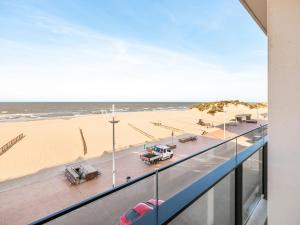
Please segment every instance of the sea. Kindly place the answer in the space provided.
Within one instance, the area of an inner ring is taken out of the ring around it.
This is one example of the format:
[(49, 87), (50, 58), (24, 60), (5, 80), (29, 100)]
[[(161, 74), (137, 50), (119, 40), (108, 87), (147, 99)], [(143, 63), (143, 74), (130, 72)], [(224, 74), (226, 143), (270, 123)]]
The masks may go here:
[(169, 110), (171, 111), (186, 110), (196, 103), (194, 102), (0, 102), (0, 122), (26, 121), (47, 119), (52, 118), (56, 118), (75, 117), (83, 115), (90, 115), (97, 114), (110, 113), (112, 109), (112, 105), (115, 104), (115, 111), (118, 113), (127, 112), (150, 111)]

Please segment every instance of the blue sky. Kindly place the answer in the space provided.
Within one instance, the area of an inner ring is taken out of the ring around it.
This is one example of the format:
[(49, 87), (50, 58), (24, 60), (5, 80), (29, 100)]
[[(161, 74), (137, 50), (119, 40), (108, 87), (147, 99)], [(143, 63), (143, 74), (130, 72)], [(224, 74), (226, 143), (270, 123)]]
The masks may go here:
[(267, 46), (266, 37), (237, 0), (191, 0), (187, 1), (179, 0), (54, 0), (0, 0), (0, 76), (1, 82), (0, 101), (195, 101), (229, 99), (239, 99), (249, 101), (267, 101)]

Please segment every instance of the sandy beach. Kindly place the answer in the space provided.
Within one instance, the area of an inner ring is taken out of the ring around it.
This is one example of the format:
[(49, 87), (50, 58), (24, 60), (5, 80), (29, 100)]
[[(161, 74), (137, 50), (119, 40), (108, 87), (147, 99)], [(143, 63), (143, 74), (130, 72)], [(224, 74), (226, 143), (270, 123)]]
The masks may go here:
[[(13, 225), (26, 224), (69, 206), (96, 194), (110, 189), (112, 184), (112, 157), (111, 153), (112, 145), (112, 126), (109, 122), (110, 116), (101, 114), (75, 117), (49, 119), (23, 122), (13, 122), (0, 123), (1, 146), (21, 132), (26, 136), (18, 142), (0, 157), (0, 205), (5, 206), (0, 208), (0, 225), (13, 224)], [(160, 111), (126, 112), (117, 114), (118, 123), (116, 130), (116, 142), (118, 150), (116, 154), (116, 185), (124, 184), (128, 175), (134, 179), (162, 166), (169, 164), (212, 146), (223, 141), (223, 130), (224, 113), (217, 113), (213, 116), (200, 112), (197, 108), (179, 111)], [(177, 146), (174, 157), (170, 159), (151, 166), (145, 164), (139, 159), (139, 155), (143, 150), (143, 144), (164, 144), (171, 143), (172, 139), (171, 134), (174, 129), (174, 142)], [(102, 173), (99, 178), (77, 185), (71, 185), (64, 175), (65, 165), (77, 162), (90, 164)], [(206, 174), (225, 160), (233, 156), (236, 143), (233, 142), (220, 148), (217, 154), (211, 152), (201, 155), (201, 162), (193, 172), (198, 176)], [(266, 120), (261, 115), (258, 124), (248, 123), (240, 123), (236, 126), (227, 126), (226, 139), (256, 128), (261, 124), (265, 124)], [(237, 108), (233, 106), (225, 109), (227, 122), (237, 114), (251, 113), (253, 118), (257, 118), (257, 111), (240, 106)], [(192, 134), (198, 137), (197, 141), (186, 143), (178, 143), (178, 138)], [(238, 139), (238, 146), (243, 148), (251, 144), (245, 136)], [(214, 128), (209, 128), (196, 124), (201, 117), (204, 122), (214, 123)], [(180, 177), (184, 175), (187, 168), (179, 166), (175, 173)], [(120, 212), (115, 214), (118, 215), (128, 208), (127, 204), (118, 204)], [(260, 109), (259, 114), (265, 113), (267, 109)], [(108, 219), (117, 220), (118, 216)], [(161, 126), (153, 125), (160, 122)], [(203, 131), (208, 132), (203, 135)], [(176, 180), (180, 183), (180, 179)]]
[[(33, 121), (6, 123), (0, 123), (0, 147), (16, 136), (22, 133), (26, 136), (0, 157), (0, 182), (18, 177), (35, 173), (43, 169), (52, 167), (80, 160), (89, 159), (100, 156), (112, 150), (112, 125), (108, 122), (110, 119), (110, 115), (98, 114), (100, 115), (89, 115), (71, 118), (51, 119)], [(190, 109), (179, 111), (160, 111), (126, 112), (117, 114), (117, 119), (121, 121), (116, 126), (116, 148), (120, 150), (133, 146), (170, 137), (173, 129), (175, 136), (187, 133), (201, 135), (205, 129), (209, 133), (222, 129), (222, 124), (224, 120), (224, 113), (216, 113), (214, 116), (203, 113), (196, 109)], [(226, 121), (232, 120), (237, 113), (251, 113), (254, 120), (257, 116), (257, 111), (243, 106), (236, 107), (232, 106), (226, 108)], [(201, 118), (206, 122), (213, 122), (215, 128), (207, 128), (196, 123)], [(153, 122), (158, 122), (165, 126), (155, 126)], [(267, 109), (260, 109), (259, 113), (265, 113)], [(83, 131), (81, 136), (80, 129)]]

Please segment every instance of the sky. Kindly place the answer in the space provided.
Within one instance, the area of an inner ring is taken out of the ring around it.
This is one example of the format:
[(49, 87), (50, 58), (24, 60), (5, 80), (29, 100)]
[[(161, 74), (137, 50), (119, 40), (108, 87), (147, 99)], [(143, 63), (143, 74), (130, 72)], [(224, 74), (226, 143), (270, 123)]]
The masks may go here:
[(116, 0), (0, 0), (0, 101), (169, 101), (188, 101), (192, 102), (231, 99), (238, 99), (246, 101), (267, 101), (267, 38), (242, 6), (238, 0)]

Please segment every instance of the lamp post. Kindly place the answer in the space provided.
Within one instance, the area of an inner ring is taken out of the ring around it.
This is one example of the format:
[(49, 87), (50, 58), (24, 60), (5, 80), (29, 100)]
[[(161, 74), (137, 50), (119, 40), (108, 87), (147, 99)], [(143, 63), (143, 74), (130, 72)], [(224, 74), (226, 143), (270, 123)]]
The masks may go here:
[(223, 134), (223, 138), (225, 141), (226, 137), (226, 111), (224, 111), (224, 123), (223, 127), (224, 125)]
[(112, 162), (112, 170), (113, 182), (113, 186), (112, 184), (113, 188), (114, 188), (116, 184), (115, 181), (115, 176), (116, 172), (115, 165), (115, 124), (119, 122), (120, 121), (115, 119), (115, 114), (114, 105), (112, 105), (112, 120), (108, 121), (111, 123), (112, 123), (113, 133), (113, 145)]

